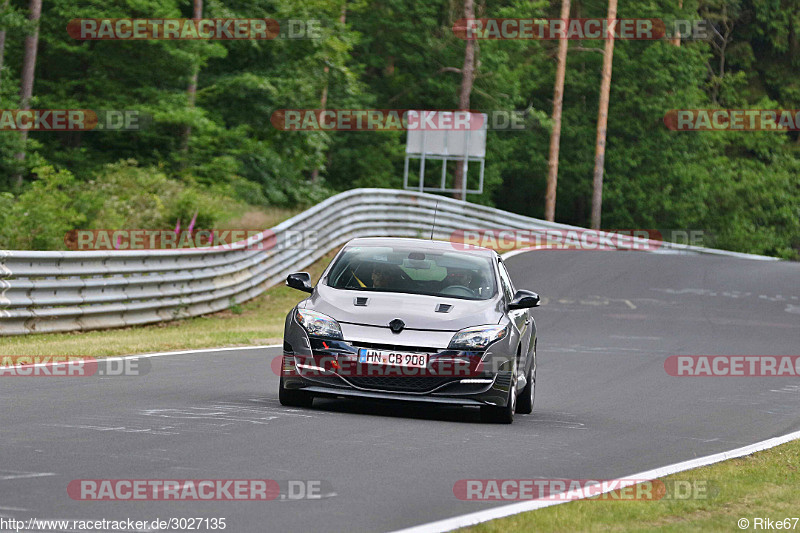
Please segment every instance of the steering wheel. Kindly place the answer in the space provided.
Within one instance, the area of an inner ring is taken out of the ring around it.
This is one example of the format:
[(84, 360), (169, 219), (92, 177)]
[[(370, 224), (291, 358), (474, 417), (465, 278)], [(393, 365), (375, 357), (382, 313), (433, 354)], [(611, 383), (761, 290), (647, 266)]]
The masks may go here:
[(460, 285), (450, 285), (442, 290), (441, 294), (459, 296), (475, 297), (474, 291), (466, 286)]

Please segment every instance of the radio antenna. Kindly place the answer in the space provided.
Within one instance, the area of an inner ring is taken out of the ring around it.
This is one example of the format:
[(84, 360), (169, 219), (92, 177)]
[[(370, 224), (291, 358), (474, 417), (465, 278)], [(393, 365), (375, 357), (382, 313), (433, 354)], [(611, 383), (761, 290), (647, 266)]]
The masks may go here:
[(437, 200), (436, 202), (433, 220), (433, 224), (431, 229), (430, 240), (433, 240), (434, 228), (435, 230), (436, 217), (438, 210), (438, 205), (439, 201)]

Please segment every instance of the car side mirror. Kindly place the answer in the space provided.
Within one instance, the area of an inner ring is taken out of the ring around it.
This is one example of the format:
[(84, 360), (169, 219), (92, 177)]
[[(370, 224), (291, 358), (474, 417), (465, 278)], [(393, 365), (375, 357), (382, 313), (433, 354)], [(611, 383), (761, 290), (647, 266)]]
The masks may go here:
[(518, 290), (508, 305), (508, 310), (523, 309), (537, 307), (539, 306), (540, 298), (538, 294), (534, 292), (525, 290)]
[(288, 276), (286, 280), (286, 285), (292, 288), (306, 292), (311, 293), (313, 292), (313, 288), (311, 285), (311, 281), (310, 274), (306, 272), (301, 272), (297, 273), (293, 273)]

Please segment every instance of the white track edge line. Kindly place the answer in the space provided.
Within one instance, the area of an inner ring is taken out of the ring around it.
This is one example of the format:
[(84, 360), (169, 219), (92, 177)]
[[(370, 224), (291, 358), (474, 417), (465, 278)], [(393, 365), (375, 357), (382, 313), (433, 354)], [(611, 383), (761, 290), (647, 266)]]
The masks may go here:
[[(581, 498), (575, 498), (570, 500), (558, 501), (543, 501), (537, 500), (507, 505), (488, 510), (475, 512), (395, 531), (392, 533), (441, 533), (520, 513), (539, 509), (576, 500)], [(627, 476), (614, 480), (625, 486), (633, 479), (640, 481), (649, 480), (739, 457), (777, 446), (800, 438), (800, 431), (762, 441), (740, 448), (700, 458), (682, 462)], [(514, 250), (502, 254), (503, 259), (540, 249), (538, 246), (529, 248)]]
[[(89, 359), (99, 361), (108, 361), (106, 360), (116, 361), (128, 359), (149, 358), (173, 355), (194, 354), (198, 353), (243, 350), (251, 350), (269, 348), (281, 347), (283, 344), (272, 344), (268, 345), (244, 346), (232, 347), (197, 349), (137, 354), (126, 355), (122, 356), (101, 356), (97, 357), (91, 356), (85, 356)], [(25, 365), (32, 367), (52, 366), (57, 363), (36, 363), (32, 365)], [(60, 357), (82, 357), (80, 356), (57, 356)], [(44, 356), (29, 356), (32, 357), (46, 357)], [(22, 356), (8, 356), (11, 357), (24, 357)], [(56, 364), (64, 364), (60, 362)]]
[[(656, 250), (644, 250), (618, 249), (615, 251), (637, 251), (665, 255), (669, 254), (674, 255), (690, 254), (693, 255), (710, 255), (762, 261), (781, 261), (780, 258), (769, 256), (709, 248), (695, 247), (686, 247), (688, 248)], [(520, 254), (533, 251), (551, 249), (551, 247), (546, 245), (540, 245), (512, 250), (502, 254), (503, 260)]]
[[(630, 480), (642, 481), (655, 479), (676, 473), (744, 456), (775, 447), (800, 438), (800, 430), (781, 436), (772, 438), (739, 448), (673, 464), (620, 478), (614, 480), (626, 485), (632, 484)], [(546, 500), (537, 500), (512, 504), (482, 511), (475, 512), (395, 531), (394, 533), (440, 533), (474, 525), (491, 520), (578, 500), (584, 498), (577, 498), (554, 501)]]
[(140, 354), (135, 354), (123, 356), (117, 356), (107, 357), (103, 359), (109, 359), (113, 357), (121, 359), (134, 358), (143, 358), (158, 357), (171, 355), (194, 354), (192, 353), (215, 352), (241, 350), (249, 350), (280, 347), (283, 345), (281, 344), (271, 344), (267, 345), (239, 346), (216, 348), (195, 349), (187, 350), (173, 351), (159, 352)]

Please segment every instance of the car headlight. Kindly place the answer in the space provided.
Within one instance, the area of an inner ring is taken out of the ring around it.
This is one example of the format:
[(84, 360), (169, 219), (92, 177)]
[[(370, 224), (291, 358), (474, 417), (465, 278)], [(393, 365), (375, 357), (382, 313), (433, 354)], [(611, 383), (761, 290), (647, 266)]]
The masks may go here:
[(494, 342), (503, 338), (508, 334), (508, 327), (499, 325), (486, 325), (467, 328), (461, 330), (454, 335), (449, 344), (449, 349), (472, 350), (482, 350)]
[(342, 331), (339, 324), (332, 318), (326, 315), (314, 311), (297, 309), (296, 314), (297, 322), (305, 329), (309, 336), (343, 339)]

